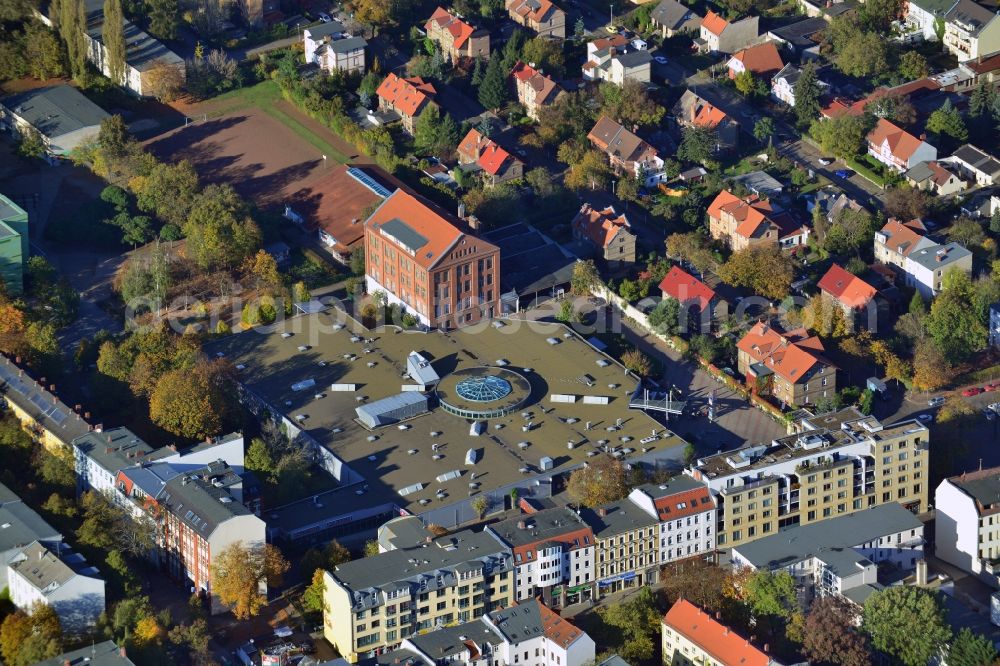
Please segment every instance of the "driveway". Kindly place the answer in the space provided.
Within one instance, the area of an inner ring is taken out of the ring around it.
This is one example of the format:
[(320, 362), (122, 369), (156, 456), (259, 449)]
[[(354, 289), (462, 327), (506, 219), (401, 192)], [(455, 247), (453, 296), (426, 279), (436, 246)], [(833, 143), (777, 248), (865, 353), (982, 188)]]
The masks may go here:
[(821, 166), (818, 161), (820, 158), (828, 156), (819, 148), (805, 140), (791, 141), (778, 145), (779, 154), (786, 156), (800, 163), (807, 168), (826, 177), (833, 184), (844, 191), (851, 197), (879, 209), (884, 207), (886, 192), (876, 185), (858, 174), (851, 169), (852, 174), (847, 180), (834, 175), (836, 171), (846, 168), (850, 169), (842, 160), (838, 159), (828, 166)]

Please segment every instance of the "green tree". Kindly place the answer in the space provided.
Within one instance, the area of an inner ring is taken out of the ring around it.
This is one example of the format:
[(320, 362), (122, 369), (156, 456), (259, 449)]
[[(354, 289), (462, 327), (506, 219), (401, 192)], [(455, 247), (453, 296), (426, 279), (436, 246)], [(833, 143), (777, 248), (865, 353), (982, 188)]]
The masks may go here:
[(24, 54), (28, 72), (33, 77), (40, 80), (44, 80), (61, 76), (65, 73), (62, 50), (57, 37), (50, 29), (38, 21), (31, 21), (26, 25), (24, 43)]
[(975, 118), (981, 118), (985, 116), (989, 116), (996, 105), (997, 97), (996, 91), (989, 81), (982, 79), (976, 89), (970, 97), (969, 108), (970, 115)]
[(836, 66), (847, 75), (862, 78), (870, 78), (888, 70), (888, 47), (882, 36), (873, 32), (858, 32), (842, 43), (836, 51), (835, 62)]
[(496, 110), (503, 106), (509, 98), (506, 77), (506, 72), (503, 68), (500, 57), (492, 57), (489, 61), (481, 83), (478, 89), (478, 100), (482, 106), (488, 110)]
[(565, 57), (561, 40), (555, 40), (544, 37), (535, 37), (526, 41), (521, 49), (520, 60), (530, 63), (534, 63), (534, 66), (557, 78), (562, 78), (565, 72)]
[(574, 26), (574, 38), (578, 41), (582, 40), (586, 33), (586, 28), (582, 15), (577, 20)]
[(474, 64), (471, 76), (471, 81), (472, 85), (478, 88), (482, 81), (484, 72), (483, 67), (483, 60), (481, 56), (477, 55), (474, 61)]
[(600, 278), (596, 266), (592, 260), (578, 260), (574, 265), (571, 280), (571, 289), (574, 294), (581, 295), (589, 295), (592, 288), (600, 284)]
[(621, 361), (625, 368), (641, 377), (647, 377), (651, 375), (653, 371), (653, 366), (648, 356), (644, 354), (636, 348), (632, 348), (621, 354)]
[(145, 4), (149, 17), (149, 32), (158, 39), (171, 40), (176, 39), (180, 20), (177, 0), (146, 0)]
[(794, 92), (795, 103), (794, 110), (798, 126), (802, 128), (808, 127), (810, 123), (817, 119), (820, 111), (820, 96), (821, 92), (814, 62), (810, 61), (803, 66), (800, 76), (795, 85)]
[(772, 142), (775, 130), (774, 123), (772, 119), (768, 116), (763, 116), (757, 120), (754, 126), (753, 133), (755, 139), (762, 144), (768, 144)]
[(721, 279), (734, 286), (750, 288), (764, 297), (775, 300), (783, 298), (789, 293), (793, 276), (793, 267), (790, 258), (775, 247), (752, 246), (732, 254), (727, 262), (720, 267), (718, 272)]
[(273, 544), (255, 545), (248, 545), (241, 542), (234, 542), (215, 555), (212, 568), (213, 592), (217, 594), (222, 602), (226, 604), (237, 619), (246, 620), (257, 615), (267, 602), (266, 595), (261, 592), (265, 583), (271, 584), (288, 570), (288, 563)]
[(302, 605), (308, 611), (316, 613), (320, 613), (326, 611), (326, 605), (324, 600), (325, 592), (324, 569), (316, 568), (312, 575), (311, 583), (307, 586), (302, 595)]
[(931, 338), (946, 360), (951, 364), (959, 363), (969, 358), (987, 343), (988, 331), (982, 316), (968, 305), (973, 299), (972, 283), (966, 273), (953, 269), (944, 276), (944, 290), (935, 297), (926, 321), (926, 328)]
[(574, 503), (587, 507), (593, 507), (622, 499), (628, 492), (626, 481), (626, 471), (622, 462), (607, 456), (600, 456), (589, 461), (587, 466), (574, 470), (570, 475), (567, 485), (567, 492), (569, 497)]
[(58, 5), (59, 15), (58, 25), (60, 34), (67, 49), (71, 73), (76, 80), (82, 81), (86, 75), (86, 45), (84, 39), (84, 32), (86, 28), (86, 14), (84, 6), (84, 0), (61, 0)]
[(699, 163), (706, 166), (710, 164), (717, 144), (717, 136), (714, 130), (706, 127), (690, 126), (682, 129), (682, 139), (677, 151), (677, 157), (683, 161)]
[(63, 636), (59, 619), (52, 607), (37, 601), (26, 611), (19, 609), (8, 615), (0, 626), (0, 655), (8, 666), (27, 666), (57, 656), (62, 650)]
[(556, 320), (567, 324), (571, 323), (575, 317), (575, 309), (571, 299), (564, 299), (560, 304), (560, 309), (556, 316)]
[(103, 11), (102, 38), (105, 48), (109, 78), (117, 85), (125, 84), (126, 66), (126, 47), (124, 33), (124, 17), (122, 9), (121, 0), (104, 0)]
[(200, 362), (192, 368), (173, 370), (166, 373), (157, 381), (150, 397), (150, 419), (168, 431), (185, 438), (196, 438), (218, 435), (232, 411), (231, 392), (226, 366), (215, 363)]
[(598, 612), (605, 625), (613, 627), (620, 638), (618, 653), (626, 660), (632, 663), (644, 662), (652, 658), (656, 650), (660, 630), (661, 616), (657, 608), (655, 598), (649, 586), (642, 588), (630, 599), (602, 608)]
[(918, 587), (904, 586), (893, 586), (877, 592), (866, 601), (862, 615), (862, 630), (870, 636), (873, 647), (883, 652), (906, 666), (925, 666), (931, 658), (938, 654), (951, 637), (952, 633), (947, 621), (946, 610), (937, 592)]
[(773, 572), (762, 570), (754, 573), (747, 582), (746, 591), (747, 600), (752, 610), (755, 615), (767, 615), (788, 618), (797, 606), (795, 587), (795, 582), (791, 575), (786, 571)]
[(648, 314), (648, 321), (653, 330), (662, 335), (671, 336), (678, 334), (680, 331), (679, 318), (680, 320), (680, 302), (672, 298), (665, 298)]
[(259, 438), (254, 438), (247, 449), (244, 465), (247, 469), (267, 477), (274, 473), (274, 461), (270, 451), (265, 441)]
[(211, 184), (195, 197), (183, 229), (187, 242), (187, 254), (201, 267), (206, 269), (237, 266), (261, 246), (261, 232), (254, 221), (248, 217), (246, 204), (229, 185)]
[(899, 71), (900, 75), (908, 81), (916, 80), (925, 77), (929, 74), (929, 67), (925, 57), (917, 51), (913, 50), (907, 50), (900, 56)]
[(44, 156), (47, 151), (46, 145), (40, 133), (34, 127), (26, 126), (18, 130), (18, 134), (17, 153), (21, 156), (27, 158), (39, 158)]
[(947, 666), (987, 666), (993, 663), (998, 656), (991, 640), (984, 636), (973, 633), (969, 628), (963, 627), (955, 637), (948, 649), (947, 656)]
[(609, 116), (624, 126), (657, 126), (665, 115), (665, 108), (650, 97), (644, 84), (636, 80), (626, 79), (621, 87), (612, 83), (602, 83), (599, 88), (601, 103), (601, 114)]
[(746, 97), (756, 96), (761, 90), (760, 82), (755, 75), (751, 71), (747, 69), (736, 75), (734, 82), (737, 91)]
[(809, 132), (822, 146), (826, 150), (840, 157), (851, 158), (861, 153), (866, 145), (866, 139), (868, 132), (868, 121), (863, 117), (844, 114), (833, 118), (816, 120), (811, 124)]
[(952, 106), (950, 99), (946, 99), (940, 108), (931, 113), (926, 124), (926, 129), (931, 132), (940, 135), (948, 136), (960, 142), (965, 141), (968, 137), (968, 131), (960, 112)]
[(83, 519), (76, 532), (77, 539), (82, 544), (102, 549), (110, 549), (114, 544), (114, 536), (115, 524), (119, 517), (116, 509), (109, 500), (107, 496), (97, 491), (91, 491), (83, 494), (80, 501)]

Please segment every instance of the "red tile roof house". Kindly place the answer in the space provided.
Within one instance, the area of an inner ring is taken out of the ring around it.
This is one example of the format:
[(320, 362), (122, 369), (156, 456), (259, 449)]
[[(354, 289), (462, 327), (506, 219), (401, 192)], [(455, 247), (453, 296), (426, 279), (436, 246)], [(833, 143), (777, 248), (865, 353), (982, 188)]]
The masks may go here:
[(858, 321), (857, 316), (864, 317), (870, 325), (877, 325), (877, 305), (876, 300), (877, 290), (865, 281), (849, 272), (838, 264), (834, 263), (818, 283), (822, 298), (827, 302), (835, 305), (840, 308), (852, 326)]
[(600, 150), (608, 155), (611, 166), (617, 171), (622, 171), (643, 179), (646, 187), (653, 187), (664, 178), (663, 168), (664, 162), (658, 155), (658, 151), (636, 135), (606, 116), (602, 116), (595, 125), (588, 135), (588, 139)]
[(697, 43), (701, 49), (709, 51), (730, 54), (747, 47), (757, 40), (759, 35), (758, 23), (760, 18), (753, 16), (731, 23), (713, 11), (709, 11), (702, 21), (700, 28), (700, 39)]
[(412, 135), (415, 119), (430, 105), (437, 105), (432, 98), (437, 94), (433, 84), (419, 77), (402, 78), (391, 72), (382, 82), (376, 92), (379, 99), (379, 109), (383, 112), (391, 111), (396, 113), (400, 116), (403, 129)]
[(487, 59), (490, 54), (490, 33), (485, 30), (478, 30), (460, 18), (441, 7), (437, 8), (425, 25), (427, 37), (437, 44), (448, 61), (455, 63), (461, 58), (473, 59), (477, 57)]
[(566, 13), (549, 0), (505, 0), (505, 5), (509, 16), (514, 22), (535, 32), (537, 36), (565, 39), (566, 35)]
[(659, 285), (663, 299), (671, 298), (678, 301), (681, 306), (679, 321), (682, 332), (695, 332), (710, 333), (717, 309), (721, 302), (714, 290), (678, 266), (673, 266)]
[(662, 619), (661, 634), (663, 664), (719, 664), (723, 666), (772, 666), (777, 663), (767, 653), (767, 646), (762, 650), (714, 618), (708, 613), (684, 599), (679, 599)]
[(800, 224), (789, 213), (754, 195), (741, 199), (728, 190), (722, 190), (708, 207), (709, 231), (713, 239), (722, 240), (735, 252), (757, 245), (774, 245), (784, 249), (793, 249), (806, 244), (811, 231), (808, 226)]
[(822, 356), (825, 350), (820, 338), (809, 334), (804, 328), (782, 333), (767, 323), (759, 322), (737, 343), (739, 372), (753, 392), (759, 395), (770, 395), (785, 407), (792, 407), (813, 404), (825, 398), (832, 398), (836, 392), (836, 367)]
[(781, 56), (774, 42), (765, 42), (739, 51), (730, 58), (727, 64), (730, 80), (745, 71), (749, 71), (756, 77), (768, 83), (774, 75), (781, 71), (784, 66)]
[(514, 82), (518, 102), (522, 104), (529, 118), (538, 121), (541, 107), (553, 103), (563, 91), (553, 80), (528, 64), (518, 61), (511, 72)]
[(937, 150), (934, 146), (902, 129), (881, 117), (875, 127), (867, 136), (869, 154), (889, 167), (899, 172), (907, 171), (922, 161), (932, 161), (937, 159)]
[(674, 113), (679, 125), (683, 127), (703, 127), (715, 130), (717, 142), (716, 150), (735, 147), (738, 142), (739, 130), (739, 123), (720, 109), (690, 90), (686, 90), (683, 94), (674, 108)]
[(596, 209), (586, 202), (571, 222), (573, 237), (578, 240), (586, 241), (599, 250), (603, 259), (610, 265), (621, 265), (627, 263), (634, 263), (636, 258), (636, 237), (631, 231), (630, 224), (624, 214), (618, 215), (613, 207), (609, 206), (602, 210)]
[(890, 218), (880, 231), (876, 232), (874, 239), (874, 254), (877, 262), (894, 266), (901, 270), (905, 270), (905, 258), (915, 250), (932, 247), (937, 244), (925, 236), (927, 230), (924, 224), (918, 220), (903, 222), (895, 218)]
[(462, 140), (457, 148), (458, 162), (468, 170), (477, 170), (481, 172), (485, 186), (491, 187), (504, 182), (521, 178), (523, 174), (523, 163), (498, 145), (495, 141), (483, 135), (477, 129), (471, 129)]

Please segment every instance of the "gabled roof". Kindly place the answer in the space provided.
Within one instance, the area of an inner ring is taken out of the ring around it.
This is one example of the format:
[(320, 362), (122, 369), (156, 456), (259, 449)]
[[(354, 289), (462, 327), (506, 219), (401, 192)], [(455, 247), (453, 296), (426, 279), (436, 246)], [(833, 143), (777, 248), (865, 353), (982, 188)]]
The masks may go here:
[(657, 6), (651, 11), (650, 18), (657, 23), (669, 29), (677, 29), (692, 18), (701, 20), (692, 10), (676, 0), (661, 0)]
[(602, 116), (588, 135), (588, 139), (592, 141), (598, 148), (612, 156), (627, 162), (634, 161), (641, 161), (651, 156), (656, 156), (657, 152), (654, 148), (637, 136), (607, 116)]
[(385, 100), (401, 113), (407, 116), (415, 116), (430, 99), (436, 94), (436, 90), (432, 84), (419, 77), (402, 78), (391, 72), (383, 81), (377, 90), (377, 95)]
[(955, 23), (966, 29), (974, 36), (978, 35), (984, 27), (997, 17), (992, 11), (971, 0), (958, 0), (946, 14), (945, 19), (949, 22)]
[(513, 607), (491, 612), (488, 617), (508, 642), (514, 646), (542, 635), (548, 640), (556, 644), (564, 650), (585, 634), (567, 620), (560, 616), (536, 599), (516, 603)]
[(874, 146), (880, 146), (887, 141), (889, 148), (893, 156), (902, 161), (907, 161), (921, 145), (923, 141), (885, 119), (880, 117), (875, 127), (868, 135), (868, 142)]
[(716, 620), (710, 615), (685, 599), (679, 599), (671, 608), (662, 620), (665, 625), (677, 632), (709, 654), (718, 662), (727, 666), (768, 666), (772, 661), (767, 654), (754, 646), (747, 640)]
[(534, 89), (535, 93), (534, 103), (539, 105), (544, 104), (549, 101), (549, 97), (559, 90), (559, 87), (554, 80), (538, 71), (525, 63), (518, 61), (515, 65), (512, 71), (512, 76)]
[(550, 13), (562, 11), (559, 7), (555, 6), (550, 0), (508, 0), (507, 7), (508, 12), (528, 19), (534, 22), (539, 23), (547, 21)]
[(775, 210), (769, 202), (760, 200), (754, 195), (741, 199), (727, 190), (722, 190), (708, 207), (708, 215), (715, 219), (720, 219), (723, 212), (732, 216), (737, 222), (735, 233), (746, 238), (753, 238), (763, 224), (775, 224), (771, 217)]
[(764, 42), (737, 52), (732, 56), (730, 63), (735, 60), (742, 63), (746, 70), (760, 76), (766, 76), (774, 74), (781, 70), (784, 64), (774, 42)]
[(721, 15), (717, 14), (713, 11), (709, 11), (702, 21), (701, 27), (706, 29), (713, 34), (720, 37), (723, 32), (730, 24)]
[(505, 164), (520, 162), (490, 138), (484, 136), (473, 127), (458, 145), (458, 152), (465, 155), (474, 156), (478, 165), (487, 173), (494, 176), (506, 170)]
[(648, 496), (652, 501), (661, 521), (678, 519), (715, 509), (716, 505), (711, 491), (708, 486), (687, 475), (680, 475), (663, 484), (646, 484), (638, 487), (637, 490)]
[(621, 230), (630, 233), (630, 225), (624, 214), (618, 215), (612, 205), (602, 210), (594, 209), (589, 203), (585, 203), (572, 221), (572, 228), (579, 231), (595, 245), (600, 248), (607, 248)]
[(877, 290), (860, 278), (850, 273), (835, 262), (818, 283), (819, 288), (847, 307), (854, 308), (863, 308), (876, 296)]
[(891, 217), (880, 231), (886, 238), (884, 245), (890, 250), (905, 257), (914, 250), (924, 246), (934, 245), (934, 243), (922, 235), (922, 224), (917, 228), (918, 221), (914, 221), (905, 223)]
[(33, 127), (48, 139), (57, 139), (62, 136), (85, 128), (97, 126), (110, 115), (92, 102), (75, 88), (64, 84), (34, 89), (0, 99), (1, 104)]
[(926, 12), (939, 17), (944, 17), (951, 8), (955, 5), (957, 0), (909, 0), (910, 4), (915, 5)]
[(772, 81), (776, 82), (784, 79), (793, 90), (802, 73), (802, 69), (790, 63), (786, 65), (773, 76)]
[(684, 305), (696, 303), (703, 312), (708, 309), (716, 295), (714, 291), (702, 282), (689, 274), (680, 267), (675, 265), (670, 270), (658, 286), (663, 294), (679, 301)]
[(845, 114), (857, 116), (863, 115), (866, 105), (883, 97), (893, 97), (908, 98), (931, 93), (938, 90), (943, 86), (937, 81), (929, 77), (925, 77), (890, 88), (880, 87), (863, 99), (853, 102), (841, 99), (834, 99), (828, 107), (822, 109), (821, 114), (825, 117), (834, 117)]
[[(422, 198), (402, 190), (395, 190), (372, 214), (365, 223), (366, 227), (389, 238), (410, 254), (417, 265), (429, 269), (438, 263), (452, 247), (467, 237), (460, 227), (462, 223), (456, 218)], [(469, 237), (470, 241), (492, 247), (492, 245), (481, 239)]]
[(990, 155), (977, 147), (970, 144), (964, 144), (954, 151), (952, 157), (972, 167), (989, 175), (994, 176), (1000, 174), (1000, 161)]
[(717, 126), (729, 117), (725, 112), (691, 90), (687, 90), (682, 95), (677, 105), (679, 113), (683, 120), (695, 126), (713, 128)]
[(805, 329), (798, 329), (783, 333), (763, 322), (758, 322), (737, 344), (738, 349), (749, 355), (756, 363), (762, 363), (776, 374), (793, 383), (798, 383), (817, 363), (827, 363), (815, 352), (825, 350), (819, 337), (809, 335)]
[(446, 30), (452, 35), (455, 48), (461, 48), (472, 34), (475, 32), (475, 28), (443, 8), (438, 6), (425, 25), (425, 29), (430, 30), (434, 24)]

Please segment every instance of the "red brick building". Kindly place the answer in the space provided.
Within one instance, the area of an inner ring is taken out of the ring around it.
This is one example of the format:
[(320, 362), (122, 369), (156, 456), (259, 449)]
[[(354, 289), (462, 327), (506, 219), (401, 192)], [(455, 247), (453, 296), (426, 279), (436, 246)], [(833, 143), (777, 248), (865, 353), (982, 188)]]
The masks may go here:
[(427, 327), (450, 328), (473, 323), (499, 314), (500, 281), (499, 248), (471, 234), (465, 223), (422, 198), (398, 189), (382, 203), (365, 223), (366, 284), (368, 293), (383, 292), (389, 304), (397, 304)]

